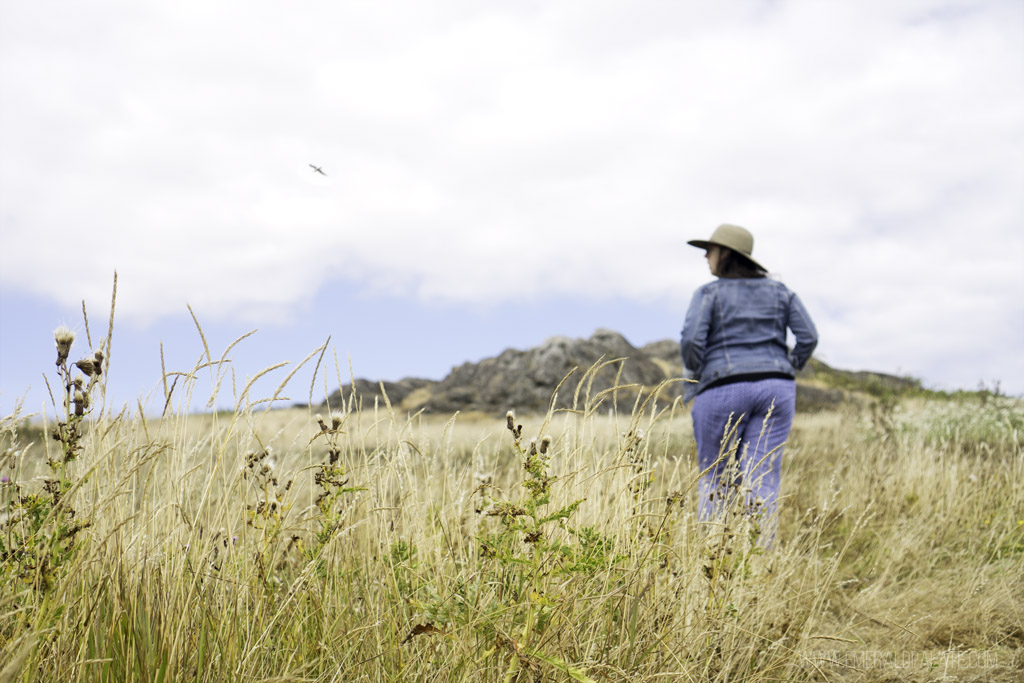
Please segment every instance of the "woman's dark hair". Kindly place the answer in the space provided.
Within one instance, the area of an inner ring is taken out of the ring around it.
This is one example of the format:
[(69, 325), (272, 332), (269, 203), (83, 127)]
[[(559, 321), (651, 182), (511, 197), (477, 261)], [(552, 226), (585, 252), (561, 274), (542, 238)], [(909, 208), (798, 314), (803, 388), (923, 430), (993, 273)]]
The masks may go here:
[(722, 247), (722, 255), (718, 264), (718, 273), (719, 277), (735, 279), (740, 278), (763, 278), (767, 276), (767, 271), (757, 265), (741, 254), (731, 249)]

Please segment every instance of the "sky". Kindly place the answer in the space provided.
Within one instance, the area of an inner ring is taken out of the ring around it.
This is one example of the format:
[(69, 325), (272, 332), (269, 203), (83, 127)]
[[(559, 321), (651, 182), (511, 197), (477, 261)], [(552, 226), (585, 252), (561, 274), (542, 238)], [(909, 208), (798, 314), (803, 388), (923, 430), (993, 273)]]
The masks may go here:
[[(523, 2), (411, 1), (31, 2), (0, 1), (0, 414), (41, 412), (50, 401), (44, 378), (55, 381), (53, 328), (65, 323), (79, 334), (71, 356), (83, 356), (106, 335), (115, 270), (117, 286), (107, 398), (110, 404), (163, 408), (163, 373), (193, 369), (208, 348), (214, 361), (243, 334), (220, 367), (220, 394), (207, 401), (219, 377), (206, 368), (197, 382), (192, 409), (233, 404), (250, 377), (288, 360), (255, 383), (249, 399), (267, 398), (295, 370), (280, 395), (292, 402), (320, 401), (342, 379), (441, 378), (459, 364), (538, 344), (553, 335), (587, 337), (600, 327), (620, 331), (634, 345), (677, 337), (693, 290), (711, 278), (701, 251), (686, 245), (727, 221), (752, 230), (755, 257), (801, 297), (820, 330), (819, 358), (836, 367), (914, 376), (937, 389), (992, 387), (1024, 396), (1024, 4), (1017, 0), (733, 0), (726, 2), (619, 0)], [(314, 380), (315, 358), (295, 368), (324, 344), (327, 351)]]

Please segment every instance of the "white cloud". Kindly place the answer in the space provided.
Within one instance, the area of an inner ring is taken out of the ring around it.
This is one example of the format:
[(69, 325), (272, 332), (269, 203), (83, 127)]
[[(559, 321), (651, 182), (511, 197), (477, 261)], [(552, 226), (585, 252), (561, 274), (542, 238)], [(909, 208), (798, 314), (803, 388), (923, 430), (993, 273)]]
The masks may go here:
[[(875, 368), (887, 352), (913, 363), (930, 352), (936, 360), (1005, 329), (997, 316), (1022, 316), (1020, 275), (1024, 124), (1024, 12), (1019, 3), (859, 2), (624, 3), (553, 2), (510, 9), (505, 3), (312, 3), (286, 8), (275, 3), (116, 3), (66, 8), (57, 18), (42, 4), (9, 8), (0, 39), (0, 86), (14, 105), (0, 112), (5, 155), (0, 163), (0, 282), (70, 302), (107, 297), (111, 270), (121, 272), (120, 312), (137, 320), (153, 319), (191, 302), (213, 315), (282, 318), (332, 277), (356, 277), (368, 290), (475, 303), (547, 294), (675, 296), (706, 279), (703, 261), (684, 244), (726, 219), (750, 226), (758, 237), (757, 255), (821, 311), (833, 355)], [(307, 163), (322, 164), (328, 177), (315, 176)]]

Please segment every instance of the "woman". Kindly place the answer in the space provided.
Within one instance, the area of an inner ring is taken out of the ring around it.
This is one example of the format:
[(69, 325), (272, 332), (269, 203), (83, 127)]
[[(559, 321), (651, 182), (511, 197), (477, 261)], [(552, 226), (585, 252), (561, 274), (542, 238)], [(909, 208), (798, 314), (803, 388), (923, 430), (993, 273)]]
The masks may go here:
[[(702, 476), (699, 485), (699, 519), (712, 522), (727, 506), (736, 502), (731, 493), (745, 492), (745, 511), (757, 518), (763, 533), (761, 543), (771, 543), (779, 494), (782, 447), (790, 432), (795, 406), (795, 372), (806, 365), (818, 341), (816, 329), (799, 298), (781, 283), (766, 277), (768, 271), (752, 258), (753, 238), (747, 229), (727, 224), (719, 226), (708, 240), (691, 240), (688, 244), (705, 250), (710, 270), (718, 279), (697, 289), (686, 315), (681, 341), (682, 359), (694, 382), (687, 384), (685, 400), (693, 399), (692, 418)], [(787, 327), (797, 340), (791, 352), (786, 345)]]

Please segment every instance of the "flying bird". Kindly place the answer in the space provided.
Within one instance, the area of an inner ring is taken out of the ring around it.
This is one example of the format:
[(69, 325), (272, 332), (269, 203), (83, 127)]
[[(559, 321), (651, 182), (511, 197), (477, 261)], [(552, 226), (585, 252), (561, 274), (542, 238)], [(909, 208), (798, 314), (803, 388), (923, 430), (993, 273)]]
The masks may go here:
[(321, 168), (312, 164), (308, 164), (314, 171), (315, 172), (325, 176), (327, 175)]

